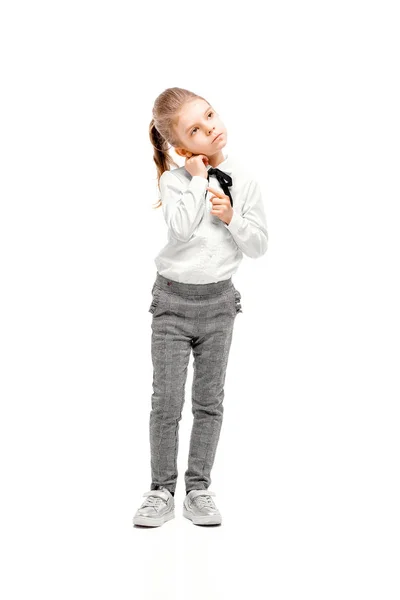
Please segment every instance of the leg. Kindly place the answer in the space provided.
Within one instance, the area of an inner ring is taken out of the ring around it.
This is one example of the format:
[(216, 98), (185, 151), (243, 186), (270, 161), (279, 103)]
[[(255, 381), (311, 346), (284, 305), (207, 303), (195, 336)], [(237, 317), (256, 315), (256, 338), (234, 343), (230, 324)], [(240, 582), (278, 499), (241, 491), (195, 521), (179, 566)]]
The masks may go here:
[(193, 423), (191, 435), (188, 468), (185, 474), (185, 483), (186, 491), (193, 489), (208, 489), (211, 482), (211, 470), (213, 466), (223, 418), (223, 412), (224, 386), (228, 359), (232, 337), (234, 318), (228, 310), (224, 315), (218, 314), (205, 327), (202, 335), (193, 339), (194, 371), (192, 393), (192, 403)]
[(168, 296), (164, 291), (156, 289), (151, 309), (153, 313), (151, 351), (153, 366), (153, 392), (151, 400), (150, 425), (151, 476), (151, 490), (157, 489), (162, 485), (174, 494), (178, 475), (177, 465), (179, 421), (182, 417), (182, 410), (185, 398), (185, 387), (191, 348), (191, 337), (184, 332), (184, 321), (177, 312), (173, 313), (168, 310)]
[(168, 294), (161, 290), (157, 290), (157, 298), (153, 301), (152, 336), (153, 389), (150, 419), (151, 474), (152, 480), (150, 490), (157, 489), (162, 485), (174, 494), (177, 481), (178, 430), (183, 408), (187, 370), (191, 349), (191, 336), (184, 332), (184, 319), (179, 312), (168, 310)]

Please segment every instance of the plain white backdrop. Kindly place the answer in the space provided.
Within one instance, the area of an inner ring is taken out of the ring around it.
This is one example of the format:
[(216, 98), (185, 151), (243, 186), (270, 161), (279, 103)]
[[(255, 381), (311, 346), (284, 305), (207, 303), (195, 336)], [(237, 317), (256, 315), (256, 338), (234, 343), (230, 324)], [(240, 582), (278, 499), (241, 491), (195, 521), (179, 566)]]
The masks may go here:
[[(398, 599), (400, 594), (399, 385), (399, 225), (400, 47), (396, 1), (189, 3), (80, 2), (3, 2), (0, 11), (0, 95), (1, 467), (1, 594), (3, 598), (150, 600), (265, 598), (272, 600)], [(268, 254), (256, 260), (245, 257), (232, 281), (242, 294), (242, 311), (236, 319), (225, 388), (224, 417), (211, 483), (223, 520), (221, 527), (196, 527), (181, 515), (191, 422), (192, 356), (189, 365), (185, 404), (180, 429), (176, 518), (158, 529), (133, 528), (132, 517), (150, 486), (149, 418), (152, 387), (150, 294), (156, 272), (154, 258), (168, 237), (161, 210), (151, 208), (159, 198), (148, 130), (153, 102), (165, 87), (180, 86), (201, 94), (216, 107), (229, 131), (226, 149), (257, 175), (263, 192), (269, 232)]]

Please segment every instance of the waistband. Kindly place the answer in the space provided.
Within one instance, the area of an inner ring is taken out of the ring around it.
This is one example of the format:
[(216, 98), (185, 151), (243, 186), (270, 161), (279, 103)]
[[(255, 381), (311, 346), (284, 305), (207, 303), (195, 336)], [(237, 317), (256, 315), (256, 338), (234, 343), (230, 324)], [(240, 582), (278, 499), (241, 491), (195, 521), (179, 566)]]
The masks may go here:
[(180, 282), (166, 278), (157, 271), (155, 284), (162, 289), (168, 292), (175, 293), (182, 296), (197, 296), (208, 297), (218, 295), (223, 292), (228, 290), (233, 287), (232, 281), (231, 277), (225, 280), (203, 284), (195, 284)]

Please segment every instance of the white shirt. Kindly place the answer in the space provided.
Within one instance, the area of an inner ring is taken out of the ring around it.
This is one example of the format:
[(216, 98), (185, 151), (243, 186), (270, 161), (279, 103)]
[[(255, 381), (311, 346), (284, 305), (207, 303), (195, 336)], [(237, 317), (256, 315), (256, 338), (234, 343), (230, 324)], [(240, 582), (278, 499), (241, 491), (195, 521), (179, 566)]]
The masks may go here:
[[(230, 189), (233, 202), (233, 217), (228, 225), (215, 215), (210, 214), (212, 203), (209, 199), (213, 194), (205, 189), (209, 186), (224, 193), (215, 176), (211, 175), (209, 181), (201, 176), (191, 176), (184, 166), (165, 171), (159, 180), (163, 213), (168, 229), (168, 243), (163, 247), (154, 260), (158, 272), (166, 278), (185, 283), (209, 283), (228, 279), (236, 272), (244, 254), (252, 258), (258, 258), (266, 253), (268, 245), (267, 225), (262, 196), (259, 183), (235, 162), (227, 154), (224, 160), (216, 167), (232, 177), (232, 185)], [(207, 171), (212, 166), (208, 164)]]

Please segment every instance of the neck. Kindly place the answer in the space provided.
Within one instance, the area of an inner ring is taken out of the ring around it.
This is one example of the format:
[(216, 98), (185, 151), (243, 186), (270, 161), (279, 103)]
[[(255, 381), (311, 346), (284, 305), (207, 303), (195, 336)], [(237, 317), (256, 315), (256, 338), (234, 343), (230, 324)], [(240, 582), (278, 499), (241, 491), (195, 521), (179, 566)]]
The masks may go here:
[(219, 167), (217, 166), (225, 160), (225, 158), (221, 149), (220, 151), (213, 155), (208, 157), (209, 159), (209, 165), (214, 168)]

